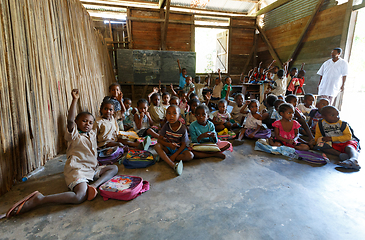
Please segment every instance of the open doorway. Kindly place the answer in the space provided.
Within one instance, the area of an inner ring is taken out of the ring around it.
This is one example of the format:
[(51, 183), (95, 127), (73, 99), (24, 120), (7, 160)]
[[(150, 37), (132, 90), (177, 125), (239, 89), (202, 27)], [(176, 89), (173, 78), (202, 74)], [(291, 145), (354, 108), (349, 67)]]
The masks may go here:
[(358, 12), (355, 28), (355, 31), (352, 45), (352, 49), (349, 61), (349, 74), (346, 83), (344, 94), (342, 107), (341, 112), (341, 119), (342, 119), (350, 123), (350, 124), (355, 131), (357, 137), (361, 139), (365, 139), (365, 130), (363, 120), (365, 113), (362, 109), (365, 98), (365, 83), (364, 79), (365, 73), (365, 60), (364, 56), (365, 42), (365, 32), (363, 31), (363, 27), (365, 24), (365, 8), (361, 8)]
[(228, 33), (228, 29), (207, 28), (195, 27), (195, 40), (196, 62), (196, 73), (207, 73), (216, 72), (218, 68), (221, 69), (222, 73), (226, 73), (228, 70), (228, 40), (229, 38)]

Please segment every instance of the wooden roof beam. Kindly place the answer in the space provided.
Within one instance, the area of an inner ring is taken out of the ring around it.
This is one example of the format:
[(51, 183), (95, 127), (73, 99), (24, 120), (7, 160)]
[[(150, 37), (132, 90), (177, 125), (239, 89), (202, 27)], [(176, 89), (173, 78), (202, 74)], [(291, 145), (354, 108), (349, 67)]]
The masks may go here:
[(163, 28), (162, 39), (161, 43), (162, 47), (162, 50), (166, 50), (166, 44), (167, 34), (169, 19), (170, 6), (171, 0), (166, 0), (166, 7), (165, 18)]
[(270, 54), (273, 58), (279, 65), (280, 66), (284, 65), (283, 64), (276, 52), (272, 46), (269, 40), (263, 30), (259, 25), (256, 25), (257, 30), (259, 31), (261, 36), (263, 40), (266, 44), (268, 47)]
[(256, 12), (255, 15), (258, 16), (262, 14), (266, 13), (273, 10), (274, 9), (279, 7), (293, 0), (279, 0), (275, 2)]
[(159, 0), (159, 8), (162, 9), (164, 8), (166, 4), (166, 0)]
[(300, 48), (307, 33), (312, 24), (315, 17), (319, 11), (324, 1), (325, 0), (319, 0), (312, 13), (298, 40), (289, 58), (294, 60), (295, 59), (299, 49)]

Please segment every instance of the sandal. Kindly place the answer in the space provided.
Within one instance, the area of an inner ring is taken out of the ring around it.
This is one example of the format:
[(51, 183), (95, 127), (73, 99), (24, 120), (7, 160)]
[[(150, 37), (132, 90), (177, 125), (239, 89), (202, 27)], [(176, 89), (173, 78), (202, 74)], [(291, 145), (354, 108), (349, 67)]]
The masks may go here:
[(174, 168), (175, 172), (180, 176), (182, 174), (183, 168), (183, 163), (181, 159), (179, 163), (176, 163), (176, 164)]
[(358, 162), (359, 161), (355, 160), (348, 159), (343, 161), (336, 164), (344, 168), (351, 169), (360, 170), (361, 167), (360, 166), (358, 163)]

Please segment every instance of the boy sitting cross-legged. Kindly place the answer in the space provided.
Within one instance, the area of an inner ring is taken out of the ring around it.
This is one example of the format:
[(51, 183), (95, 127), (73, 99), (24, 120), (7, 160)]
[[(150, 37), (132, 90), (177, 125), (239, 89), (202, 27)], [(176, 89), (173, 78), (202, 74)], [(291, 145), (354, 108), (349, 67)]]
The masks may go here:
[(348, 124), (340, 120), (338, 111), (335, 107), (331, 106), (326, 106), (322, 108), (321, 113), (323, 118), (318, 123), (316, 127), (315, 138), (317, 145), (323, 152), (339, 156), (341, 162), (337, 165), (347, 168), (358, 170), (360, 169), (358, 162), (359, 148), (359, 144), (357, 140), (354, 136)]
[[(180, 114), (180, 108), (175, 105), (170, 105), (166, 112), (166, 117), (167, 121), (160, 131), (160, 135), (158, 138), (158, 142), (155, 146), (155, 149), (159, 156), (172, 168), (173, 168), (178, 175), (181, 175), (183, 169), (183, 165), (182, 161), (188, 161), (192, 160), (194, 156), (192, 152), (188, 150), (187, 146), (189, 140), (186, 126), (182, 124), (179, 120)], [(176, 164), (175, 161), (180, 161)]]

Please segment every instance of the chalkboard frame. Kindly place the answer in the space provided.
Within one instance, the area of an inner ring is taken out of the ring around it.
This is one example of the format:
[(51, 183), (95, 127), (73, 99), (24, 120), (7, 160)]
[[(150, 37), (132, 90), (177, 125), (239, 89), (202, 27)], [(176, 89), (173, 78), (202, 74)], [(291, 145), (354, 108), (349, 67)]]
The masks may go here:
[(117, 49), (118, 75), (118, 82), (122, 85), (158, 85), (160, 80), (162, 84), (179, 84), (179, 70), (177, 62), (178, 58), (182, 68), (186, 68), (189, 75), (195, 78), (196, 62), (196, 52), (176, 51), (143, 50), (133, 49)]

